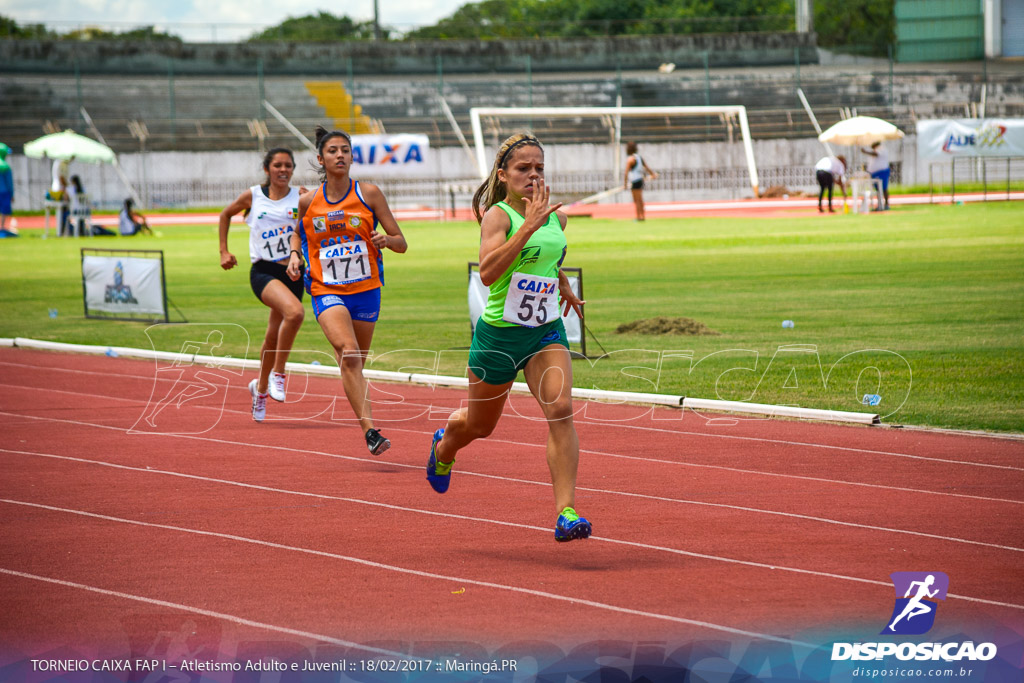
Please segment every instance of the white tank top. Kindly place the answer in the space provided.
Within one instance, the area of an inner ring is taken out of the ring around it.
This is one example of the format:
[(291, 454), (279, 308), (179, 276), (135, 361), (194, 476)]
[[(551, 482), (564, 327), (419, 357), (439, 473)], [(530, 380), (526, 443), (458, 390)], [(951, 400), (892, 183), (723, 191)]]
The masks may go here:
[(633, 157), (636, 161), (635, 165), (629, 170), (628, 178), (631, 183), (634, 183), (639, 180), (643, 180), (644, 176), (644, 168), (642, 159), (638, 152), (633, 155)]
[(250, 211), (245, 221), (250, 227), (250, 259), (254, 263), (260, 260), (269, 261), (285, 261), (290, 255), (290, 236), (294, 231), (298, 212), (299, 192), (297, 188), (292, 187), (286, 196), (276, 201), (269, 199), (264, 193), (260, 185), (250, 187), (252, 199)]

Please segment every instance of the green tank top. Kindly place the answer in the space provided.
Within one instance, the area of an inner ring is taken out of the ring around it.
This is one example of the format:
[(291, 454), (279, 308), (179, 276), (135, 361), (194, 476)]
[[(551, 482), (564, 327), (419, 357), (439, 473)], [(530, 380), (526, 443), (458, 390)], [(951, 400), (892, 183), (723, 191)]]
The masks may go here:
[[(553, 212), (547, 222), (531, 236), (517, 258), (497, 281), (490, 286), (488, 299), (481, 320), (491, 325), (501, 327), (513, 327), (517, 325), (535, 327), (558, 319), (560, 299), (557, 287), (558, 271), (566, 255), (567, 242), (557, 215)], [(512, 237), (523, 225), (525, 218), (503, 201), (496, 204), (509, 216), (511, 225), (507, 238)], [(511, 298), (508, 292), (515, 281)]]

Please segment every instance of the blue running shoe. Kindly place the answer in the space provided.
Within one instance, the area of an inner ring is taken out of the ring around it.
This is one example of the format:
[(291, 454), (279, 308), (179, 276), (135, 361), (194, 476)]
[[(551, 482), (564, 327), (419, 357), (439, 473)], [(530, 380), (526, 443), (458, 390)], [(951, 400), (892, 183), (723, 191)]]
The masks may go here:
[(566, 507), (562, 511), (556, 523), (555, 536), (555, 540), (559, 542), (567, 542), (572, 540), (588, 538), (592, 532), (592, 526), (588, 520), (579, 516), (572, 507)]
[(445, 493), (449, 488), (451, 473), (451, 469), (454, 464), (454, 460), (450, 463), (438, 463), (435, 454), (436, 445), (443, 437), (445, 430), (443, 427), (434, 432), (431, 446), (430, 455), (426, 469), (428, 481), (434, 490), (439, 493)]

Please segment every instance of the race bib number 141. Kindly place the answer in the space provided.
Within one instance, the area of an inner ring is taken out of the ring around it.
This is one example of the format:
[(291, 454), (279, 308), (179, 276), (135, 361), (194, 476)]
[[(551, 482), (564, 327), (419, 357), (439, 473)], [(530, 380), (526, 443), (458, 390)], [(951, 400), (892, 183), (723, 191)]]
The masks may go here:
[(556, 319), (558, 315), (558, 279), (514, 272), (512, 277), (506, 298), (503, 314), (504, 321), (528, 327), (537, 327)]

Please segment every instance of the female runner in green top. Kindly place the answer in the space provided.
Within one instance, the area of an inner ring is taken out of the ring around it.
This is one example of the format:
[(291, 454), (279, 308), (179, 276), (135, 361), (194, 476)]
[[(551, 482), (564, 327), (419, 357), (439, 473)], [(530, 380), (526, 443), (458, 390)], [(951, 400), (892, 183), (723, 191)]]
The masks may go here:
[(447, 491), (456, 454), (470, 442), (491, 435), (500, 417), (511, 386), (520, 369), (548, 422), (547, 459), (552, 479), (557, 515), (555, 537), (559, 542), (589, 537), (592, 525), (573, 510), (580, 447), (573, 420), (572, 396), (572, 368), (564, 325), (559, 314), (559, 298), (566, 316), (571, 308), (582, 318), (583, 301), (576, 297), (560, 268), (566, 252), (566, 215), (558, 211), (562, 204), (549, 205), (550, 191), (544, 184), (544, 153), (537, 138), (525, 133), (509, 137), (499, 149), (489, 178), (475, 193), (472, 207), (481, 226), (480, 279), (490, 290), (486, 308), (475, 328), (469, 359), (469, 406), (452, 413), (445, 427), (434, 432), (426, 478), (438, 493)]

